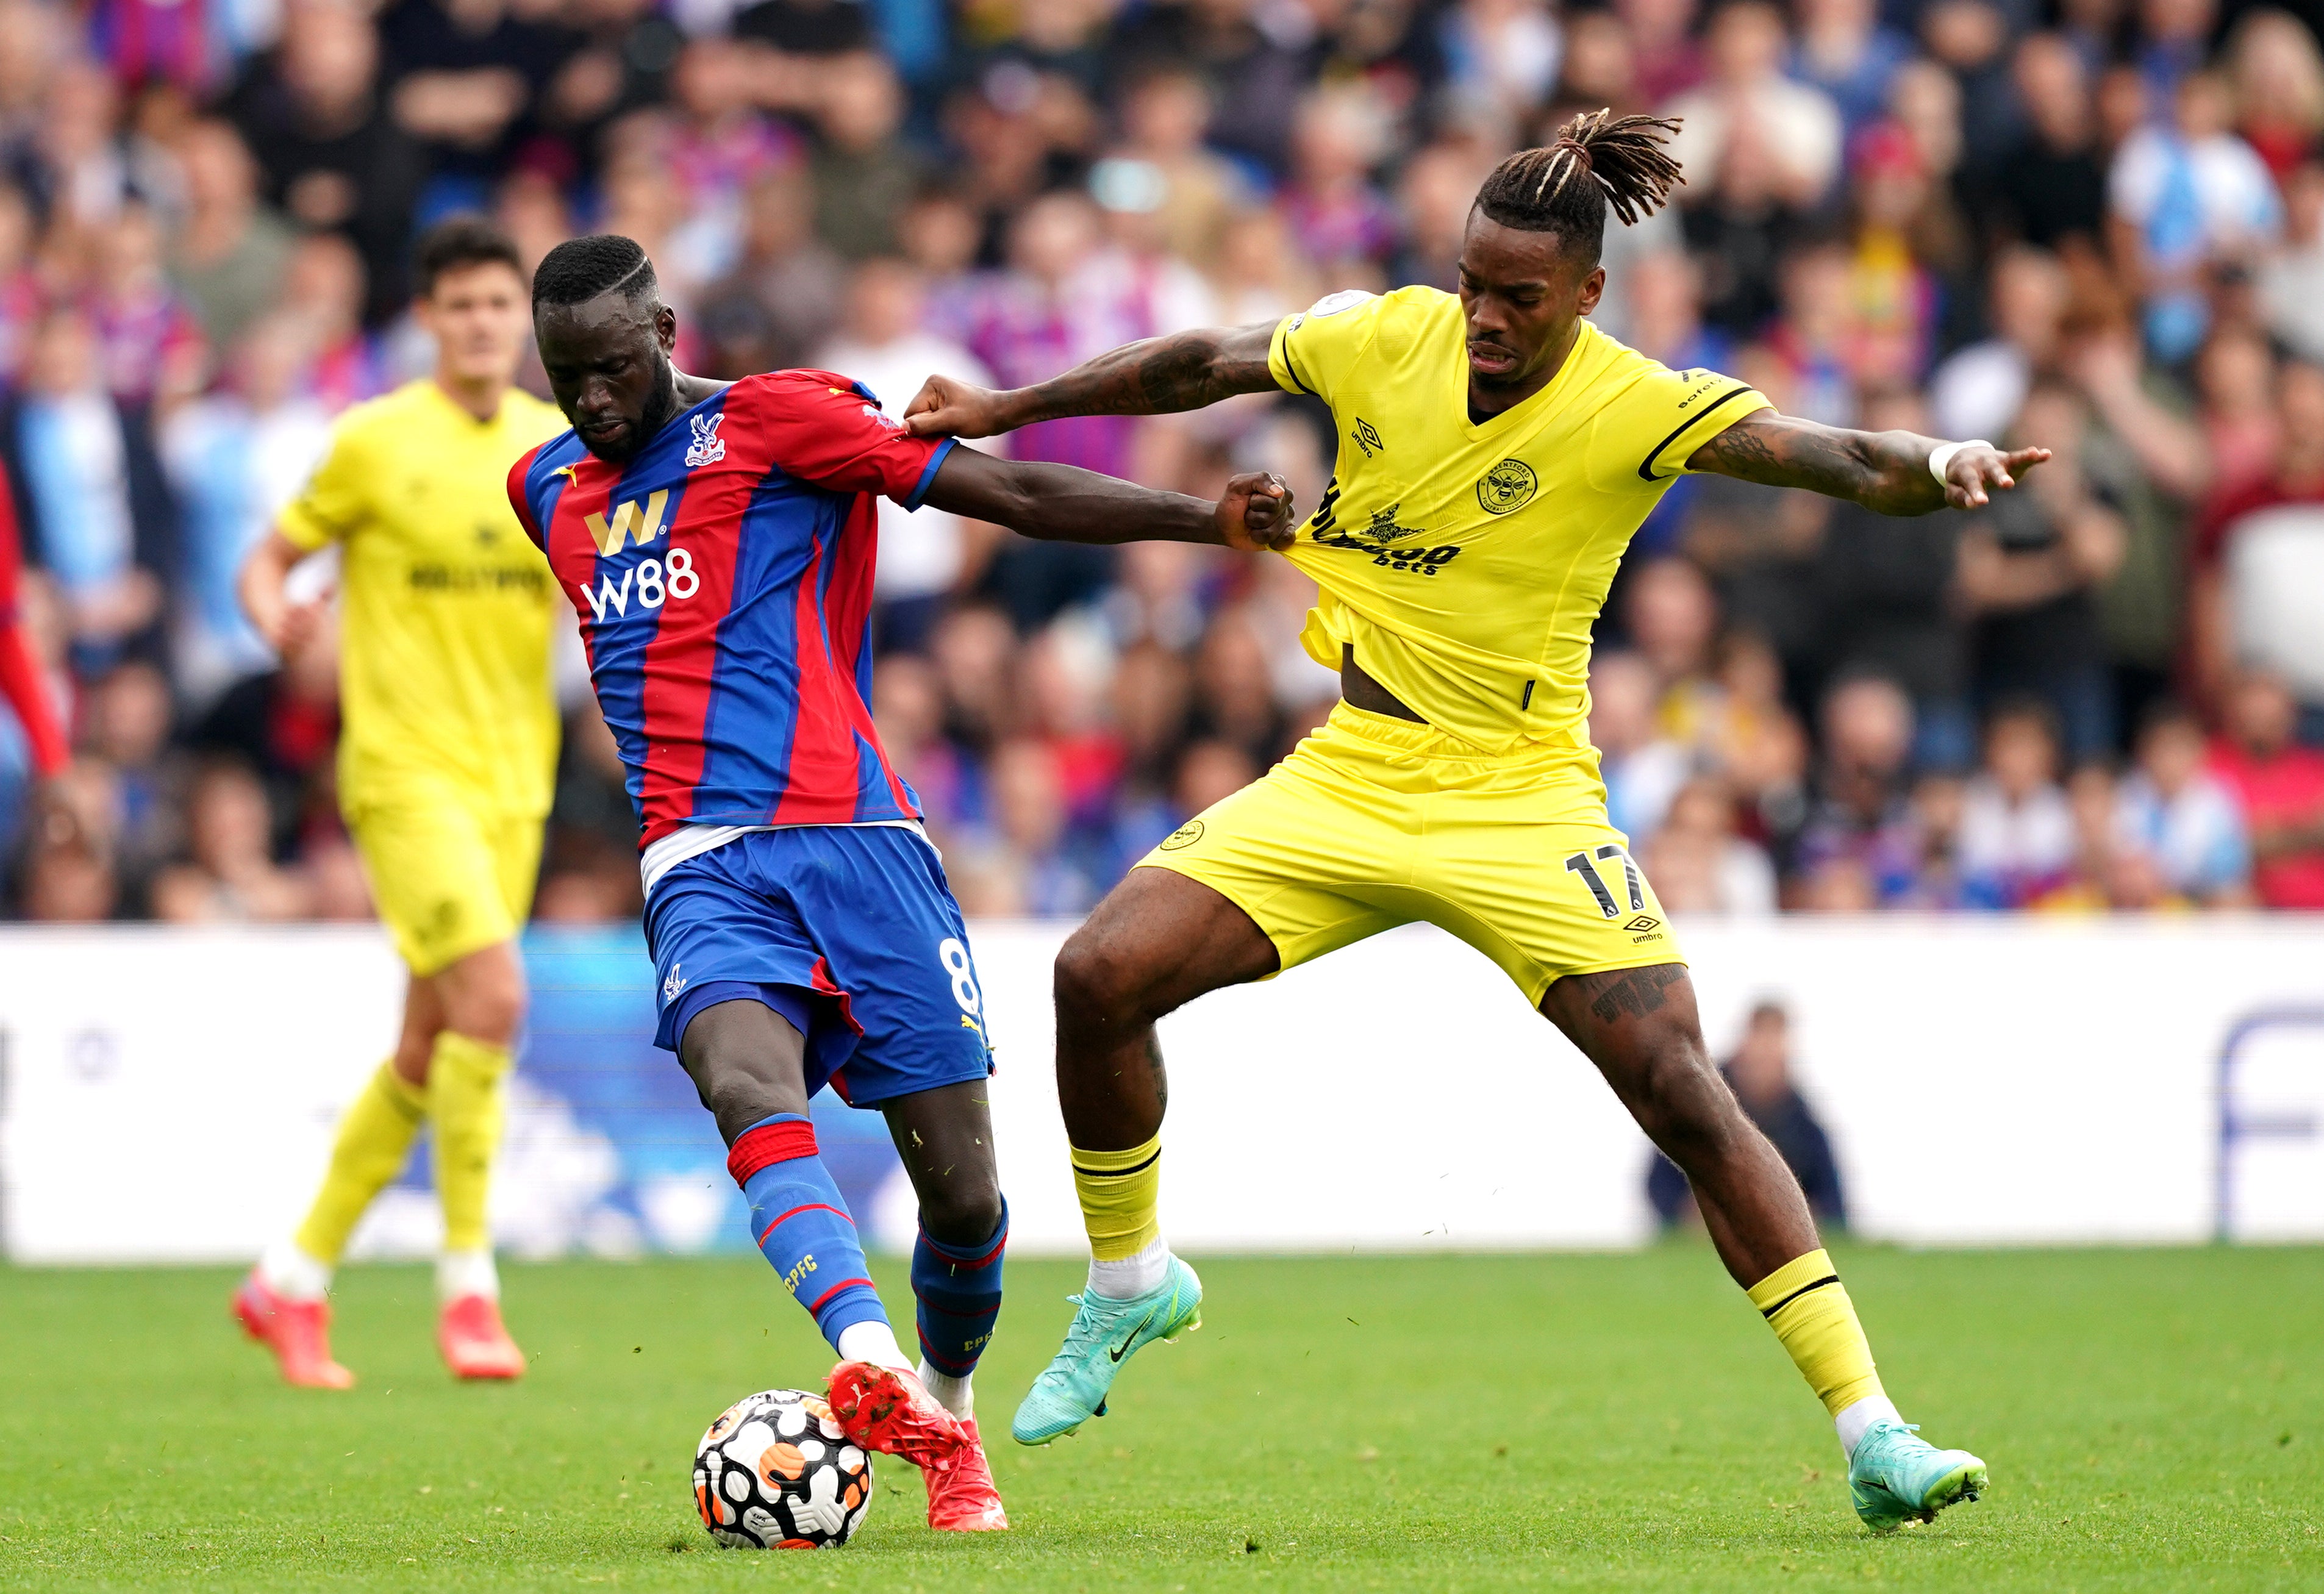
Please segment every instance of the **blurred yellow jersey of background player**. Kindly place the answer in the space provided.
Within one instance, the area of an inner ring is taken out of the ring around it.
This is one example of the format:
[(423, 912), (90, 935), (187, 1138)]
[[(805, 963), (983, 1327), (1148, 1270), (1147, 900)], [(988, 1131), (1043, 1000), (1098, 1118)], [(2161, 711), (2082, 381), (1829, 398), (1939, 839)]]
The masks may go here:
[(1697, 446), (1770, 402), (1746, 383), (1706, 371), (1674, 372), (1581, 321), (1573, 347), (1552, 382), (1522, 403), (1478, 423), (1469, 418), (1464, 317), (1458, 297), (1424, 286), (1383, 294), (1338, 293), (1278, 324), (1269, 348), (1269, 367), (1279, 386), (1329, 403), (1339, 436), (1334, 478), (1288, 556), (1323, 588), (1302, 640), (1311, 656), (1336, 671), (1350, 643), (1360, 666), (1430, 724), (1490, 755), (1526, 748), (1530, 760), (1570, 754), (1591, 806), (1601, 802), (1586, 724), (1591, 630), (1628, 541)]
[(507, 501), (504, 476), (512, 460), (566, 426), (557, 408), (512, 387), (490, 421), (479, 421), (429, 379), (420, 379), (348, 411), (337, 424), (329, 453), (278, 525), (289, 540), (309, 550), (341, 544), (343, 729), (339, 756), (340, 800), (350, 815), (427, 795), (448, 783), (491, 813), (540, 819), (549, 807), (559, 727), (549, 675), (556, 591), (544, 558), (524, 533)]

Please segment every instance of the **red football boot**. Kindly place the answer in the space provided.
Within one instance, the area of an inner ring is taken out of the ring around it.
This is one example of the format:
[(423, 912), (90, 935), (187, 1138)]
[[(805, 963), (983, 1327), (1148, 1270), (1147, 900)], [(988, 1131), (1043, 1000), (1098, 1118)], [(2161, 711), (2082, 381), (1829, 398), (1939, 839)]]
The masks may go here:
[(1003, 1531), (1010, 1525), (973, 1418), (959, 1419), (966, 1440), (951, 1468), (928, 1470), (925, 1475), (927, 1495), (927, 1520), (931, 1528), (964, 1532)]
[(931, 1474), (951, 1469), (973, 1442), (958, 1420), (930, 1395), (914, 1373), (866, 1362), (847, 1360), (835, 1366), (828, 1380), (830, 1404), (849, 1441), (864, 1449), (897, 1456)]
[(442, 1307), (437, 1340), (445, 1361), (456, 1377), (469, 1380), (509, 1380), (520, 1377), (525, 1369), (525, 1357), (505, 1330), (496, 1300), (483, 1295), (466, 1295), (455, 1299)]
[(232, 1311), (249, 1337), (272, 1350), (285, 1382), (300, 1387), (346, 1389), (355, 1384), (355, 1375), (333, 1359), (327, 1339), (329, 1309), (326, 1301), (296, 1301), (282, 1297), (268, 1287), (254, 1269), (233, 1296)]

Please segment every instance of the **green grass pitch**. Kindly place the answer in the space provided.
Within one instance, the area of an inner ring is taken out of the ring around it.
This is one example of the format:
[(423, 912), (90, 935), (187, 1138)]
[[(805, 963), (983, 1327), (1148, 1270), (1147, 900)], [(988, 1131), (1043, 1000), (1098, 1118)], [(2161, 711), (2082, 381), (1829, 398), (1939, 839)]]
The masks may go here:
[[(930, 1534), (916, 1474), (892, 1462), (857, 1542), (815, 1556), (717, 1551), (695, 1520), (687, 1483), (692, 1444), (716, 1411), (755, 1387), (815, 1384), (832, 1358), (755, 1259), (510, 1267), (511, 1322), (536, 1361), (515, 1387), (455, 1387), (434, 1359), (429, 1276), (421, 1267), (352, 1267), (338, 1292), (338, 1349), (364, 1382), (344, 1396), (288, 1391), (228, 1324), (225, 1271), (0, 1271), (0, 1588), (854, 1589), (890, 1590), (1755, 1589), (2324, 1589), (2324, 1251), (2289, 1249), (1840, 1255), (1894, 1395), (1936, 1442), (1976, 1448), (1993, 1467), (1987, 1497), (1884, 1541), (1865, 1535), (1849, 1508), (1830, 1425), (1706, 1248), (1684, 1242), (1631, 1256), (1212, 1260), (1204, 1331), (1137, 1359), (1108, 1417), (1046, 1451), (1020, 1451), (1004, 1437), (1013, 1402), (1062, 1333), (1077, 1267), (1012, 1261), (1010, 1304), (979, 1383), (1015, 1532), (993, 1538)], [(879, 1267), (905, 1323), (901, 1264)]]

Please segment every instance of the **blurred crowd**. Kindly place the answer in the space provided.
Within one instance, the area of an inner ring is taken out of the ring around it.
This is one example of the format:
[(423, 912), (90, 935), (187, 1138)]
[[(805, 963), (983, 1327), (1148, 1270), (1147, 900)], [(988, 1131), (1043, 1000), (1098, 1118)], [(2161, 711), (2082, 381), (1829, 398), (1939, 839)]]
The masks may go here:
[[(0, 815), (8, 912), (42, 920), (361, 918), (369, 906), (330, 791), (337, 700), (328, 641), (278, 662), (237, 613), (233, 573), (325, 447), (335, 413), (429, 368), (404, 306), (415, 230), (454, 210), (493, 215), (532, 260), (575, 232), (613, 229), (643, 241), (680, 316), (683, 367), (720, 377), (806, 363), (856, 375), (899, 410), (929, 371), (1020, 384), (1137, 336), (1277, 317), (1341, 287), (1450, 286), (1470, 197), (1498, 159), (1599, 106), (1677, 115), (1687, 182), (1672, 211), (1608, 235), (1606, 329), (1673, 366), (1719, 366), (1811, 419), (2051, 447), (2056, 457), (1986, 513), (1893, 521), (1815, 497), (1697, 477), (1675, 485), (1640, 535), (1603, 619), (1592, 690), (1613, 812), (1673, 910), (2324, 908), (2324, 64), (2312, 13), (2181, 0), (0, 0), (0, 443), (28, 561), (21, 607), (75, 751), (64, 774), (36, 783), (12, 720), (0, 712)], [(1065, 548), (889, 505), (880, 560), (876, 714), (973, 914), (1077, 914), (1183, 817), (1253, 778), (1329, 708), (1336, 684), (1294, 640), (1311, 591), (1288, 565), (1176, 546)], [(1235, 468), (1274, 467), (1313, 505), (1331, 471), (1333, 424), (1312, 401), (1253, 397), (1185, 418), (1061, 419), (1005, 447), (1206, 494)], [(634, 830), (610, 740), (570, 667), (568, 733), (538, 916), (594, 921), (635, 912)]]

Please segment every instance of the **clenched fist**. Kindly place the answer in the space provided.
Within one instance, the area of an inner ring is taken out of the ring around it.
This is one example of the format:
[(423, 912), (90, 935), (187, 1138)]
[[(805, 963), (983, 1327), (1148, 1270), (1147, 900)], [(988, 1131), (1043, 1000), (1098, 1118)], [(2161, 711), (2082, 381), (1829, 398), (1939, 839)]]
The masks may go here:
[(999, 392), (940, 374), (931, 375), (905, 409), (903, 419), (907, 431), (914, 437), (977, 438), (1011, 430), (1015, 425), (1003, 415)]
[(1272, 472), (1250, 472), (1232, 476), (1216, 507), (1215, 520), (1226, 545), (1245, 551), (1280, 551), (1290, 547), (1296, 538), (1298, 521), (1291, 491), (1282, 477)]

